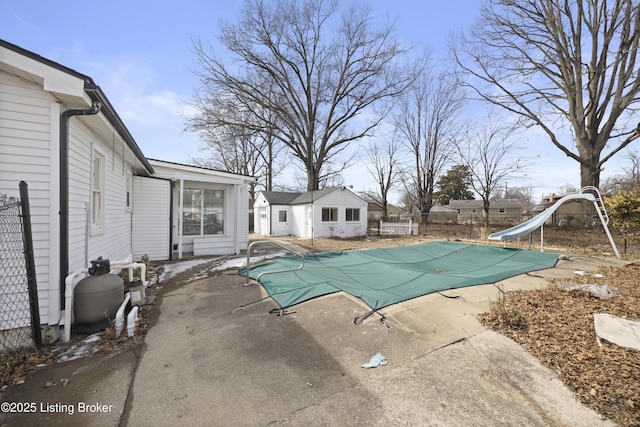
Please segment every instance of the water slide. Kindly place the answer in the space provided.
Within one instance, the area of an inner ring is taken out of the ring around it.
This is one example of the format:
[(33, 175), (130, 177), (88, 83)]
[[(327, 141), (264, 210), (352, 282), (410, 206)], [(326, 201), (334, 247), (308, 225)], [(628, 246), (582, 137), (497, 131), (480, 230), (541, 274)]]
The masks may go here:
[[(543, 243), (543, 228), (545, 223), (549, 218), (563, 203), (573, 200), (584, 200), (591, 201), (594, 205), (617, 258), (620, 259), (620, 256), (608, 228), (608, 216), (602, 203), (600, 194), (598, 189), (594, 187), (585, 187), (580, 190), (580, 193), (566, 195), (560, 199), (555, 203), (536, 216), (520, 224), (505, 230), (493, 233), (488, 236), (488, 240), (500, 240), (519, 239), (520, 236), (531, 233), (539, 228), (541, 229), (541, 252)], [(592, 191), (596, 194), (585, 192)]]

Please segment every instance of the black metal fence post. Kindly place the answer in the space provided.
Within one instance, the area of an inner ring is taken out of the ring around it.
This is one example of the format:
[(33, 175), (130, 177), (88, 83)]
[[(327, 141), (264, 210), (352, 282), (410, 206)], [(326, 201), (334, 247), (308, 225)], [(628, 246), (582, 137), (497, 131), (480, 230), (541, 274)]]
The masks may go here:
[(30, 306), (31, 322), (32, 335), (34, 344), (37, 347), (42, 346), (42, 340), (40, 324), (39, 306), (38, 299), (37, 285), (32, 233), (31, 218), (28, 191), (28, 184), (22, 180), (19, 184), (22, 213), (23, 236), (25, 261), (27, 276), (27, 282)]

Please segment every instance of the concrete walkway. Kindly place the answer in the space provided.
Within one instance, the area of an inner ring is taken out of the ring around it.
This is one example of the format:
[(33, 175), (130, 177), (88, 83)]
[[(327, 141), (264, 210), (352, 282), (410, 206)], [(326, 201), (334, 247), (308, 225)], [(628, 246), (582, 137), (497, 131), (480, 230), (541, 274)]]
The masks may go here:
[[(499, 295), (493, 284), (444, 292), (463, 298), (449, 299), (435, 293), (381, 310), (387, 318), (384, 325), (376, 313), (355, 327), (352, 320), (368, 311), (368, 306), (345, 294), (335, 294), (300, 304), (281, 317), (268, 313), (277, 305), (267, 298), (235, 313), (235, 309), (265, 296), (260, 286), (249, 286), (232, 270), (218, 276), (166, 287), (156, 304), (155, 319), (138, 359), (132, 352), (96, 359), (44, 369), (22, 386), (13, 387), (1, 395), (2, 401), (34, 401), (75, 405), (90, 402), (114, 405), (108, 413), (44, 413), (0, 415), (0, 425), (32, 425), (169, 426), (178, 425), (255, 426), (321, 426), (458, 425), (597, 426), (615, 425), (577, 403), (571, 393), (552, 373), (510, 339), (484, 329), (475, 318)], [(615, 264), (616, 260), (596, 260), (584, 257), (568, 257), (555, 268), (520, 276), (501, 282), (504, 289), (534, 289), (546, 285), (545, 277), (569, 277), (576, 270), (592, 271), (601, 264)], [(47, 377), (60, 381), (62, 368), (70, 370), (63, 375), (71, 379), (67, 387), (41, 387)], [(373, 369), (360, 368), (376, 353), (384, 355), (389, 364)], [(97, 367), (110, 367), (97, 375)]]

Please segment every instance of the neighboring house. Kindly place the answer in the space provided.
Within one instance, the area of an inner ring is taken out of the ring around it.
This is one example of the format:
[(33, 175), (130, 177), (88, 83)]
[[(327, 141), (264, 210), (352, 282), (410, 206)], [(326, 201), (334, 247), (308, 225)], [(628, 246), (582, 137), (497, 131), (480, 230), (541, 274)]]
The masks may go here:
[(458, 210), (453, 208), (436, 204), (431, 207), (428, 217), (428, 222), (433, 223), (446, 223), (453, 224), (457, 223), (458, 215)]
[[(384, 217), (384, 211), (381, 203), (374, 201), (368, 201), (367, 214), (369, 221), (381, 221)], [(387, 203), (387, 221), (398, 221), (403, 213), (403, 211), (401, 208), (390, 203)]]
[(279, 192), (263, 191), (257, 193), (254, 205), (254, 229), (256, 233), (271, 236), (278, 236), (291, 235), (307, 238), (316, 237), (351, 237), (365, 235), (367, 226), (367, 202), (362, 199), (345, 187), (336, 187), (302, 193)]
[(29, 187), (41, 325), (50, 325), (55, 335), (63, 321), (64, 305), (64, 281), (69, 272), (89, 266), (89, 262), (100, 257), (121, 261), (132, 254), (137, 257), (146, 253), (153, 259), (168, 259), (175, 253), (192, 252), (196, 254), (236, 253), (247, 247), (247, 219), (248, 185), (254, 178), (147, 159), (102, 91), (91, 78), (0, 39), (0, 193), (18, 197), (18, 183), (25, 180)]
[[(489, 217), (489, 221), (513, 221), (521, 220), (523, 207), (522, 202), (518, 200), (508, 199), (498, 199), (490, 202)], [(470, 221), (479, 221), (485, 217), (482, 200), (451, 200), (447, 208), (455, 209), (458, 215), (458, 222), (463, 223), (467, 223)]]
[[(569, 200), (558, 207), (558, 208), (549, 218), (546, 223), (550, 225), (572, 225), (573, 221), (584, 219), (588, 215), (585, 210), (585, 204), (580, 200)], [(542, 201), (542, 203), (535, 205), (531, 210), (532, 215), (534, 216), (539, 214), (546, 209), (554, 205), (557, 201), (563, 197), (552, 193)], [(589, 203), (589, 207), (593, 204)]]

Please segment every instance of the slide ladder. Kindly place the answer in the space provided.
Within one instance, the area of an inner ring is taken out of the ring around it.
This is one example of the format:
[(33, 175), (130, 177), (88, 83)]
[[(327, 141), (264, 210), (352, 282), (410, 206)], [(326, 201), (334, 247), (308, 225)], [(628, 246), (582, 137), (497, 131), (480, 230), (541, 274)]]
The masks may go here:
[(605, 227), (609, 225), (609, 217), (605, 207), (603, 203), (601, 195), (599, 191), (596, 187), (592, 186), (586, 186), (581, 189), (580, 192), (582, 194), (588, 191), (594, 192), (596, 197), (595, 196), (594, 204)]

